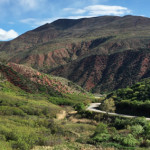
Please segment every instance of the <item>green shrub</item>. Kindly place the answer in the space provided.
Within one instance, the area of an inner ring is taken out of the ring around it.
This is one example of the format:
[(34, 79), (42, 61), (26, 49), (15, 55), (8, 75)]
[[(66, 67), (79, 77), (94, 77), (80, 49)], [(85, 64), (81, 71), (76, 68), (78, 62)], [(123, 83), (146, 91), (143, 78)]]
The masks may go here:
[(146, 126), (148, 122), (147, 121), (145, 117), (139, 117), (131, 119), (130, 124), (133, 125), (137, 125), (138, 124), (142, 126)]
[(113, 136), (113, 140), (119, 143), (123, 142), (122, 141), (122, 137), (123, 139), (122, 135), (117, 134)]
[(108, 132), (107, 125), (103, 123), (99, 123), (99, 124), (96, 129), (92, 139), (94, 142), (104, 142), (109, 141), (109, 140), (111, 136)]
[(102, 102), (100, 106), (100, 110), (103, 110), (107, 112), (115, 112), (116, 109), (114, 99), (112, 98), (108, 98), (110, 99), (107, 99), (103, 101)]
[(150, 147), (150, 140), (148, 138), (145, 142), (145, 146), (148, 147)]
[(136, 140), (132, 134), (128, 134), (127, 136), (123, 135), (120, 135), (118, 134), (114, 136), (113, 139), (114, 141), (121, 144), (121, 145), (134, 147), (138, 145), (139, 145), (139, 141), (137, 139)]
[(22, 133), (17, 131), (12, 131), (12, 133), (11, 131), (7, 137), (7, 139), (12, 141), (12, 147), (17, 149), (18, 148), (22, 150), (28, 150), (32, 148), (34, 144), (35, 145), (38, 141), (38, 138), (36, 134), (32, 133), (24, 133), (26, 132)]
[(25, 116), (26, 114), (20, 109), (16, 107), (2, 106), (0, 106), (0, 114), (5, 115), (14, 115)]
[(103, 123), (99, 123), (99, 124), (96, 129), (94, 135), (105, 133), (108, 133), (107, 125)]
[(12, 150), (11, 145), (9, 142), (4, 141), (0, 140), (0, 150)]
[(104, 142), (109, 141), (109, 140), (111, 136), (109, 133), (102, 133), (100, 134), (96, 134), (98, 135), (94, 136), (93, 140), (97, 142)]
[(128, 135), (122, 138), (122, 144), (126, 146), (130, 146), (134, 147), (138, 145), (139, 145), (139, 141), (137, 139), (136, 140), (132, 134), (128, 134)]
[(138, 135), (143, 133), (144, 131), (143, 127), (140, 125), (139, 124), (131, 126), (131, 130), (133, 135)]
[(74, 108), (76, 111), (80, 112), (85, 110), (85, 105), (83, 103), (79, 103), (75, 105)]
[(128, 125), (130, 121), (128, 119), (116, 118), (115, 119), (115, 120), (113, 124), (113, 126), (117, 129), (123, 129)]

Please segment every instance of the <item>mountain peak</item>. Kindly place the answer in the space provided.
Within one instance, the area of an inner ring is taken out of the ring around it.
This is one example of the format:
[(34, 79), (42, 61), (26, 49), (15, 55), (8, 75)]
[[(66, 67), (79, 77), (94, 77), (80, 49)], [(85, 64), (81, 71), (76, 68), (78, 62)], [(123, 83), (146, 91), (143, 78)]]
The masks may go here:
[[(128, 23), (133, 26), (133, 25), (136, 21), (136, 25), (141, 25), (141, 24), (146, 26), (146, 23), (150, 24), (150, 19), (146, 17), (140, 16), (127, 15), (122, 17), (118, 16), (101, 16), (88, 18), (72, 19), (60, 19), (53, 21), (55, 22), (45, 24), (33, 30), (33, 31), (40, 32), (38, 31), (52, 30), (65, 30), (70, 28), (74, 28), (78, 29), (83, 28), (91, 28), (92, 25), (92, 28), (95, 28), (103, 26), (110, 26), (112, 28), (113, 26), (111, 25), (112, 23), (116, 25), (118, 27), (121, 21), (121, 24), (125, 24)], [(141, 19), (144, 21), (143, 24), (141, 20), (141, 22), (138, 22), (140, 18)], [(127, 20), (124, 20), (125, 19)]]

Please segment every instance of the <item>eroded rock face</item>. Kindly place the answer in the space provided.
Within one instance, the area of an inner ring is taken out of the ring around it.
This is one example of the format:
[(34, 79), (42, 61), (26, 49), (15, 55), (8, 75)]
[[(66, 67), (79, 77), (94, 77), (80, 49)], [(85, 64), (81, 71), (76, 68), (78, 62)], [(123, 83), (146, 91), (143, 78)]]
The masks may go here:
[[(40, 53), (32, 53), (25, 57), (20, 56), (20, 55), (12, 57), (9, 61), (14, 62), (18, 64), (25, 64), (29, 66), (31, 66), (36, 69), (41, 70), (44, 72), (46, 72), (50, 69), (52, 69), (58, 67), (62, 65), (65, 65), (72, 62), (72, 61), (85, 58), (89, 56), (96, 55), (108, 55), (119, 52), (120, 51), (124, 51), (133, 49), (134, 50), (140, 49), (142, 47), (146, 49), (147, 48), (148, 50), (148, 46), (150, 41), (146, 40), (144, 44), (142, 40), (132, 39), (131, 41), (129, 40), (124, 40), (126, 41), (120, 40), (111, 41), (110, 39), (114, 38), (112, 37), (108, 37), (106, 38), (101, 38), (84, 42), (73, 43), (63, 44), (61, 45), (60, 43), (59, 47), (63, 46), (62, 47), (62, 48), (51, 50), (50, 48), (46, 53), (38, 52)], [(42, 47), (38, 50), (41, 51)]]
[(150, 53), (143, 53), (139, 51), (125, 51), (127, 52), (118, 53), (110, 55), (98, 55), (90, 56), (77, 62), (57, 68), (57, 69), (51, 72), (51, 74), (62, 76), (67, 78), (77, 83), (82, 86), (86, 89), (88, 90), (92, 90), (95, 92), (101, 92), (108, 91), (120, 88), (125, 87), (128, 85), (132, 85), (135, 82), (141, 80), (141, 79), (146, 77), (150, 77)]
[[(41, 85), (49, 88), (52, 90), (62, 94), (64, 93), (67, 94), (71, 94), (73, 93), (78, 94), (80, 93), (85, 95), (87, 92), (84, 90), (79, 90), (80, 88), (74, 84), (73, 83), (71, 84), (68, 80), (61, 78), (49, 76), (45, 74), (38, 72), (38, 71), (26, 66), (13, 63), (8, 63), (8, 65), (6, 65), (0, 64), (0, 73), (1, 73), (6, 77), (8, 81), (26, 91), (31, 93), (37, 91), (33, 91), (33, 89), (35, 90), (39, 90), (39, 85)], [(26, 81), (23, 80), (25, 79)]]
[(74, 20), (75, 19), (61, 19), (49, 24), (46, 24), (34, 30), (28, 32), (9, 42), (0, 42), (0, 59), (4, 55), (8, 62), (14, 62), (18, 64), (24, 64), (32, 67), (46, 73), (51, 73), (65, 77), (79, 84), (88, 90), (93, 90), (97, 92), (111, 90), (123, 87), (131, 84), (143, 78), (149, 77), (149, 62), (150, 42), (150, 19), (148, 18), (137, 16), (126, 16), (122, 17), (112, 16), (102, 16), (100, 17), (86, 18)]

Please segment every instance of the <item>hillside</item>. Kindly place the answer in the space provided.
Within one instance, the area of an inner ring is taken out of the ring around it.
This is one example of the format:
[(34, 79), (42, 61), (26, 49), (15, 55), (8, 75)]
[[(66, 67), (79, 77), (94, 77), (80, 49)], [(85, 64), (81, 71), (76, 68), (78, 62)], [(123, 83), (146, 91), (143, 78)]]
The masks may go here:
[[(15, 79), (12, 82), (12, 78), (8, 78), (8, 76), (14, 77), (14, 76), (7, 66), (8, 73), (4, 74), (3, 69), (0, 72), (0, 127), (1, 125), (0, 132), (0, 150), (31, 150), (35, 145), (44, 146), (56, 146), (59, 144), (64, 144), (68, 142), (67, 137), (71, 138), (77, 134), (81, 133), (80, 127), (83, 128), (83, 125), (87, 136), (91, 134), (95, 128), (93, 125), (73, 123), (68, 120), (65, 124), (57, 119), (57, 115), (67, 111), (67, 109), (72, 110), (69, 106), (65, 108), (54, 104), (69, 105), (74, 105), (80, 102), (86, 102), (87, 98), (80, 95), (76, 96), (72, 94), (66, 96), (62, 93), (61, 97), (56, 93), (52, 95), (52, 93), (48, 93), (48, 88), (47, 91), (40, 90), (36, 85), (36, 90), (34, 84), (30, 81), (30, 90), (27, 85), (27, 84), (24, 80), (20, 81), (20, 85)], [(34, 91), (30, 91), (34, 86)], [(16, 76), (18, 80), (20, 76)], [(85, 146), (81, 144), (81, 148)], [(70, 144), (74, 143), (70, 141)]]
[[(76, 83), (89, 90), (96, 92), (103, 92), (127, 86), (141, 79), (149, 76), (149, 67), (147, 67), (149, 62), (150, 38), (150, 19), (145, 17), (135, 16), (126, 16), (122, 17), (112, 16), (102, 16), (100, 17), (78, 19), (60, 19), (48, 24), (44, 25), (26, 33), (11, 41), (0, 43), (0, 58), (4, 59), (8, 62), (13, 62), (27, 65), (46, 73), (50, 73), (64, 77), (66, 77)], [(131, 68), (136, 68), (136, 73), (126, 74), (126, 70), (134, 70)], [(137, 67), (136, 64), (140, 64), (140, 67)], [(126, 61), (128, 58), (128, 64)], [(85, 64), (89, 64), (89, 67)], [(91, 66), (92, 70), (89, 70)], [(124, 78), (127, 76), (127, 79)], [(81, 65), (83, 65), (81, 69)]]
[[(86, 104), (90, 102), (93, 98), (85, 91), (82, 88), (67, 80), (59, 77), (51, 76), (41, 73), (29, 67), (12, 63), (7, 64), (0, 63), (0, 127), (0, 150), (31, 150), (35, 145), (44, 146), (52, 146), (52, 148), (58, 144), (67, 145), (68, 141), (70, 141), (70, 144), (74, 144), (75, 142), (67, 139), (67, 137), (71, 138), (79, 139), (78, 135), (83, 132), (81, 132), (80, 128), (84, 129), (86, 136), (90, 136), (90, 134), (95, 130), (95, 125), (73, 123), (65, 118), (69, 111), (73, 111), (73, 106), (81, 102)], [(64, 121), (56, 117), (63, 114), (65, 112)], [(80, 145), (83, 149), (86, 145), (79, 142)]]
[[(128, 119), (114, 118), (108, 118), (110, 121), (106, 120), (106, 116), (99, 114), (90, 112), (85, 110), (86, 109), (85, 104), (90, 103), (94, 99), (88, 95), (82, 95), (83, 89), (78, 89), (79, 95), (75, 92), (66, 94), (63, 90), (59, 91), (58, 88), (48, 84), (51, 80), (56, 84), (60, 81), (62, 85), (71, 82), (62, 78), (49, 76), (39, 72), (29, 67), (12, 63), (5, 65), (1, 63), (0, 66), (0, 134), (0, 149), (5, 150), (35, 150), (56, 149), (60, 150), (65, 149), (88, 149), (92, 150), (99, 149), (120, 149), (137, 149), (139, 148), (146, 149), (150, 147), (149, 142), (149, 134), (150, 128), (149, 123), (143, 118)], [(145, 95), (145, 100), (149, 99), (149, 95), (146, 96), (146, 92), (149, 91), (149, 80), (137, 84), (131, 88), (128, 91), (136, 90), (133, 93), (134, 96), (137, 90), (143, 90), (143, 94)], [(77, 91), (76, 86), (71, 84), (74, 91)], [(137, 92), (136, 98), (140, 98)], [(60, 115), (64, 115), (64, 117), (60, 119)], [(70, 106), (74, 106), (76, 111)], [(124, 92), (126, 90), (119, 90)], [(127, 92), (126, 98), (129, 94)]]
[(125, 87), (131, 85), (137, 81), (139, 81), (144, 78), (146, 78), (150, 76), (150, 53), (143, 50), (127, 50), (129, 51), (121, 52), (109, 55), (93, 55), (80, 60), (81, 61), (75, 61), (66, 65), (57, 68), (51, 71), (50, 72), (50, 73), (58, 76), (62, 76), (69, 79), (85, 88), (85, 89), (90, 90), (97, 93), (111, 91), (116, 89)]
[(116, 112), (125, 114), (129, 114), (143, 116), (150, 117), (150, 110), (149, 112), (150, 104), (150, 79), (148, 78), (140, 82), (138, 82), (130, 87), (129, 86), (125, 88), (116, 90), (117, 91), (111, 92), (111, 93), (107, 95), (107, 99), (113, 98), (112, 99), (114, 100), (116, 108)]
[[(60, 150), (65, 149), (88, 149), (92, 150), (99, 149), (121, 149), (137, 149), (139, 148), (146, 149), (150, 147), (149, 142), (149, 134), (150, 128), (149, 123), (143, 118), (128, 119), (114, 118), (110, 118), (106, 125), (106, 117), (96, 113), (92, 113), (85, 110), (85, 104), (90, 103), (93, 99), (87, 95), (83, 96), (82, 94), (67, 94), (62, 91), (60, 93), (56, 87), (45, 85), (45, 83), (41, 83), (46, 80), (56, 80), (63, 83), (70, 82), (67, 80), (63, 80), (62, 78), (54, 77), (47, 78), (50, 76), (41, 73), (31, 68), (25, 66), (12, 63), (5, 65), (1, 63), (0, 66), (0, 137), (0, 149), (5, 150), (35, 150), (56, 149)], [(143, 89), (149, 91), (149, 81), (145, 81), (142, 83), (136, 83), (138, 84), (131, 89)], [(57, 116), (63, 115), (65, 111), (66, 115), (61, 120)], [(41, 90), (40, 85), (46, 88), (46, 90)], [(79, 112), (75, 112), (71, 105), (75, 108)], [(38, 78), (40, 73), (44, 78)], [(146, 83), (145, 87), (142, 85)], [(48, 91), (52, 88), (51, 92)], [(61, 106), (54, 104), (60, 104)]]
[(0, 64), (0, 70), (1, 74), (7, 78), (7, 80), (16, 86), (20, 87), (23, 90), (30, 93), (34, 93), (38, 92), (43, 93), (41, 92), (46, 92), (52, 96), (60, 96), (63, 94), (81, 94), (85, 95), (88, 93), (80, 87), (68, 80), (63, 78), (53, 76), (49, 76), (43, 73), (41, 73), (31, 68), (26, 66), (13, 63), (9, 63), (8, 65)]

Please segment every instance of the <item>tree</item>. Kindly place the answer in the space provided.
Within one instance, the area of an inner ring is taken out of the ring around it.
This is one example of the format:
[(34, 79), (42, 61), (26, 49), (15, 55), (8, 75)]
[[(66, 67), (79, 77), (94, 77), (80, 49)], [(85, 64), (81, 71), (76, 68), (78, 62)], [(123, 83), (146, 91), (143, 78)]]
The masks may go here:
[(85, 105), (83, 103), (79, 103), (74, 106), (74, 107), (76, 111), (80, 112), (84, 110), (85, 110)]
[(104, 142), (105, 140), (105, 142), (109, 140), (111, 136), (108, 132), (107, 125), (103, 123), (99, 123), (99, 125), (97, 127), (93, 136), (93, 140), (96, 142)]
[(110, 98), (105, 100), (104, 100), (100, 106), (100, 109), (107, 112), (115, 112), (116, 106), (115, 108), (115, 103), (113, 99), (114, 98)]

